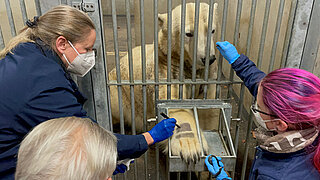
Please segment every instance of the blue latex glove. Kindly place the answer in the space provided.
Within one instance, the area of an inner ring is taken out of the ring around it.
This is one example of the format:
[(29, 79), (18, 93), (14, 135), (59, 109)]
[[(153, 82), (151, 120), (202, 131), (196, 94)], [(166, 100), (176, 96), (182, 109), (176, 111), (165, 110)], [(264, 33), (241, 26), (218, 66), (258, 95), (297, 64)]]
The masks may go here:
[(209, 158), (211, 155), (211, 154), (207, 156), (205, 160), (205, 163), (209, 171), (213, 174), (214, 174), (218, 173), (219, 169), (221, 166), (222, 168), (222, 169), (220, 173), (216, 178), (218, 180), (222, 180), (226, 179), (231, 180), (230, 176), (229, 178), (228, 176), (224, 170), (224, 166), (222, 162), (221, 161), (221, 157), (217, 157), (218, 161), (219, 159), (219, 164), (220, 166), (219, 168), (216, 158), (212, 157), (212, 164), (213, 164), (212, 166), (209, 162)]
[[(123, 173), (127, 171), (127, 167), (126, 164), (117, 164), (115, 171), (114, 170), (113, 175), (115, 175), (119, 173)], [(134, 161), (133, 159), (130, 163), (130, 164), (133, 163), (134, 163)], [(127, 165), (129, 165), (128, 163)]]
[(119, 173), (123, 173), (127, 170), (127, 166), (123, 164), (119, 164), (118, 166), (117, 164), (115, 171), (114, 170), (113, 175), (115, 175)]
[(154, 141), (154, 143), (160, 142), (172, 136), (175, 126), (176, 120), (173, 118), (168, 118), (170, 119), (165, 119), (160, 122), (153, 127), (149, 132), (152, 137)]
[(225, 42), (218, 42), (216, 43), (217, 47), (217, 48), (223, 56), (229, 63), (230, 64), (231, 64), (237, 60), (240, 56), (237, 51), (235, 47), (230, 43), (227, 41), (223, 41)]

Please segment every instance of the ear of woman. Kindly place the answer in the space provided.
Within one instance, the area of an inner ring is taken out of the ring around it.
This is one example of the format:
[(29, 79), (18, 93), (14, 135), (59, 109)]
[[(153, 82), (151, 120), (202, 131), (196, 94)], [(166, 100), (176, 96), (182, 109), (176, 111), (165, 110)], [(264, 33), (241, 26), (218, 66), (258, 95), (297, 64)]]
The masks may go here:
[(66, 49), (66, 47), (68, 43), (66, 38), (62, 36), (59, 36), (56, 40), (56, 50), (59, 52), (56, 52), (60, 54), (58, 55), (63, 54), (64, 54), (64, 53)]
[(281, 120), (277, 120), (279, 121), (274, 121), (276, 129), (281, 132), (285, 132), (288, 128), (288, 125), (285, 121)]

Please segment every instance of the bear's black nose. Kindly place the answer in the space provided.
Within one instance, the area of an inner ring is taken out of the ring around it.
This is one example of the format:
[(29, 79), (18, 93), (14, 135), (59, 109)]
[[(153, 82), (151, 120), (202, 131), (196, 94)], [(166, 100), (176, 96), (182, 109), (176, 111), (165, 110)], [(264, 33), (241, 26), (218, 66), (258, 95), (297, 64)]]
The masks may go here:
[[(215, 55), (214, 55), (212, 56), (211, 56), (209, 61), (209, 65), (211, 65), (216, 59)], [(201, 58), (201, 60), (205, 66), (205, 64), (206, 58)]]

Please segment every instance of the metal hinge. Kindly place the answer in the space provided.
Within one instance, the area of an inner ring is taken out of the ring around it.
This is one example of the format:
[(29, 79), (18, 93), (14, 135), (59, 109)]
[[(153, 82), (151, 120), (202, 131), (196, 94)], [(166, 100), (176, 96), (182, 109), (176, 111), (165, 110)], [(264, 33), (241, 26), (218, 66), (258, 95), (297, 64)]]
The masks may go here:
[(72, 8), (73, 7), (85, 12), (93, 12), (95, 11), (95, 7), (94, 3), (77, 2), (73, 2), (72, 4)]

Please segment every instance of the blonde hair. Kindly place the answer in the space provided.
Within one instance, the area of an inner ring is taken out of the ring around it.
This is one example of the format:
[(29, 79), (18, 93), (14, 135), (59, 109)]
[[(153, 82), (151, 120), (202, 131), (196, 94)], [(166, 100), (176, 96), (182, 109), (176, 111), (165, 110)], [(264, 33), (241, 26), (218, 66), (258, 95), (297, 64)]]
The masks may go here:
[(85, 180), (98, 179), (104, 179), (110, 177), (115, 169), (116, 165), (117, 152), (116, 137), (110, 132), (101, 127), (87, 118), (69, 117), (65, 117), (46, 121), (35, 127), (25, 138), (22, 142), (18, 154), (18, 158), (15, 176), (15, 179), (22, 180), (26, 179), (31, 180), (45, 179), (49, 180), (60, 179), (67, 179), (72, 180), (81, 179)]
[(53, 8), (38, 18), (37, 25), (33, 27), (26, 26), (21, 30), (19, 34), (11, 39), (4, 49), (0, 51), (0, 59), (4, 58), (8, 52), (12, 53), (12, 51), (18, 44), (28, 42), (34, 42), (35, 38), (40, 38), (43, 42), (50, 46), (54, 50), (56, 50), (55, 46), (56, 40), (59, 36), (64, 36), (68, 40), (72, 42), (80, 42), (84, 40), (86, 36), (83, 34), (89, 33), (91, 29), (96, 29), (92, 21), (88, 15), (81, 11), (74, 8), (70, 6), (64, 5), (60, 5)]

